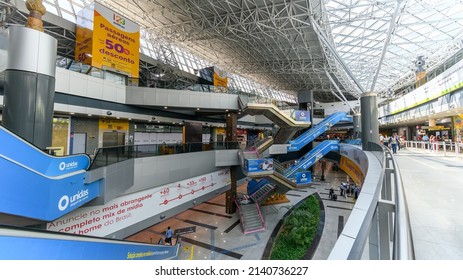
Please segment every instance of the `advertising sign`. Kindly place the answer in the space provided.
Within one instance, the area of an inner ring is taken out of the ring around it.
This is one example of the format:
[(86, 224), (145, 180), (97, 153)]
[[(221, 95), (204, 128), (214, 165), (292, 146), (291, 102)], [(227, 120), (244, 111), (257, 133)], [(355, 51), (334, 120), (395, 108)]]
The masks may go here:
[(229, 169), (223, 169), (218, 171), (210, 173), (158, 187), (134, 193), (116, 198), (104, 205), (87, 207), (78, 209), (52, 222), (47, 224), (47, 230), (70, 233), (103, 237), (152, 217), (159, 214), (191, 201), (229, 185), (231, 181)]
[(297, 121), (306, 122), (310, 123), (311, 122), (310, 117), (310, 111), (298, 110), (296, 110), (295, 113), (295, 120)]
[(0, 244), (2, 244), (2, 250), (0, 250), (0, 259), (7, 260), (162, 260), (174, 258), (177, 254), (177, 246), (164, 246), (140, 244), (125, 242), (115, 242), (95, 240), (81, 240), (77, 237), (73, 240), (67, 240), (60, 238), (62, 236), (54, 234), (49, 234), (45, 237), (0, 236)]
[(273, 159), (271, 158), (263, 158), (261, 159), (246, 159), (245, 162), (245, 169), (248, 173), (259, 172), (272, 171), (274, 170), (273, 163)]
[(100, 118), (99, 121), (99, 129), (102, 130), (123, 130), (127, 131), (129, 128), (129, 122), (128, 120), (112, 119), (106, 119)]
[(133, 78), (138, 78), (139, 74), (139, 58), (140, 36), (139, 26), (133, 22), (96, 2), (83, 9), (78, 15), (76, 31), (76, 60), (101, 69), (110, 69), (127, 74)]
[(296, 183), (297, 185), (304, 184), (308, 184), (312, 182), (312, 175), (310, 171), (305, 171), (307, 172), (297, 172), (296, 175)]
[(428, 102), (446, 94), (454, 91), (463, 87), (463, 60), (461, 60), (454, 65), (435, 78), (429, 81), (425, 84), (411, 92), (391, 102), (384, 106), (378, 108), (378, 116), (381, 117), (399, 113), (406, 110)]
[(228, 87), (228, 78), (227, 73), (216, 67), (214, 67), (214, 71), (213, 75), (214, 79), (213, 80), (213, 84), (214, 86), (218, 86), (226, 88)]
[(0, 212), (7, 213), (19, 216), (48, 221), (54, 220), (78, 208), (99, 195), (99, 181), (85, 186), (84, 181), (85, 173), (81, 171), (71, 175), (56, 177), (50, 177), (44, 176), (24, 166), (13, 163), (0, 156), (0, 159), (0, 177), (2, 184), (2, 194), (0, 197)]
[(349, 175), (349, 176), (355, 183), (356, 184), (360, 186), (362, 185), (365, 177), (362, 172), (360, 168), (351, 160), (347, 157), (341, 156), (340, 164), (340, 168)]

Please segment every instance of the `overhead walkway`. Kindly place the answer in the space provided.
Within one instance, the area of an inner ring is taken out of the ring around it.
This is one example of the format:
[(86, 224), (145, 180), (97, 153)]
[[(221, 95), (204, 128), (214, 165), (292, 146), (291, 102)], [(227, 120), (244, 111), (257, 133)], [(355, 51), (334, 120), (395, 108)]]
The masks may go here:
[(269, 100), (263, 98), (246, 100), (241, 96), (238, 98), (239, 102), (239, 106), (244, 114), (253, 115), (263, 115), (280, 127), (274, 138), (274, 143), (279, 144), (287, 143), (294, 135), (300, 129), (309, 127), (311, 124), (311, 120), (307, 119), (307, 121), (295, 121), (294, 110), (288, 106), (285, 108), (279, 108)]
[(160, 260), (177, 259), (180, 247), (179, 241), (174, 246), (166, 245), (162, 245), (162, 238), (159, 244), (150, 244), (103, 238), (51, 232), (40, 230), (0, 226), (0, 241), (2, 248), (0, 255), (0, 260)]
[(43, 151), (13, 133), (0, 125), (0, 181), (2, 185), (2, 194), (0, 198), (0, 215), (4, 216), (13, 215), (26, 219), (45, 221), (52, 221), (91, 201), (99, 195), (99, 180), (89, 184), (85, 184), (85, 173), (90, 164), (90, 158), (85, 154), (57, 157)]

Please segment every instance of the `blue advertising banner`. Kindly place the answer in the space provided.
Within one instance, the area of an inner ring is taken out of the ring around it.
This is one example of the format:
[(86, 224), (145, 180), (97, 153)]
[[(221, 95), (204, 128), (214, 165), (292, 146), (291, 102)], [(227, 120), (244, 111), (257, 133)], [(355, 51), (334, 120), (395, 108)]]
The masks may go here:
[(307, 172), (297, 172), (296, 175), (296, 183), (297, 185), (304, 184), (308, 184), (312, 182), (312, 175), (310, 171), (305, 171)]
[(19, 163), (33, 170), (46, 176), (59, 176), (81, 170), (86, 170), (90, 164), (90, 158), (85, 154), (74, 155), (61, 157), (55, 157), (44, 152), (1, 126), (0, 127), (0, 148), (0, 154), (15, 162)]
[(7, 160), (0, 155), (0, 182), (2, 182), (2, 194), (0, 197), (0, 212), (37, 219), (48, 221), (54, 220), (75, 209), (88, 202), (99, 195), (99, 181), (93, 183), (88, 185), (84, 184), (84, 171), (71, 175), (61, 177), (56, 179), (44, 176), (33, 171), (23, 166), (19, 165)]
[(273, 159), (269, 158), (263, 158), (261, 159), (246, 159), (245, 162), (245, 169), (248, 173), (257, 172), (272, 171), (274, 170), (273, 165)]
[(54, 239), (33, 237), (34, 238), (13, 236), (0, 236), (0, 244), (2, 244), (2, 250), (0, 250), (0, 259), (3, 260), (159, 260), (172, 259), (176, 257), (178, 248), (177, 246), (154, 245), (134, 244), (125, 244), (117, 242), (100, 241), (97, 239), (90, 241), (81, 240), (77, 237), (73, 240)]
[(297, 121), (306, 122), (310, 123), (311, 122), (310, 117), (310, 111), (296, 110), (295, 113), (295, 120)]
[(78, 155), (63, 157), (56, 157), (49, 155), (6, 129), (0, 125), (0, 171), (0, 180), (2, 188), (2, 194), (0, 198), (0, 212), (48, 221), (56, 219), (88, 202), (99, 195), (99, 182), (84, 185), (84, 174), (90, 163), (88, 155)]

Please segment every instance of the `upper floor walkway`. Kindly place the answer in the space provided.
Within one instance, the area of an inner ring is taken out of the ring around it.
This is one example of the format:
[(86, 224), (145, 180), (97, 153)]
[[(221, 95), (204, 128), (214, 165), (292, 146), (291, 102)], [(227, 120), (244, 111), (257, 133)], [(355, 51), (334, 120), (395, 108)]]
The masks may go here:
[(463, 259), (463, 220), (461, 216), (463, 209), (463, 178), (462, 174), (463, 168), (463, 155), (447, 152), (444, 157), (444, 151), (432, 151), (428, 149), (409, 148), (399, 150), (395, 156), (401, 172), (408, 204), (416, 259), (440, 260)]

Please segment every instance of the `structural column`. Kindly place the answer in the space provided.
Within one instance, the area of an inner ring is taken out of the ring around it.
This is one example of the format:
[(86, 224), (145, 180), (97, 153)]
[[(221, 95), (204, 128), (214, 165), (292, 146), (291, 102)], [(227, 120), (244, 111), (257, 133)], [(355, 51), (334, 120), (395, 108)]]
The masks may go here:
[(369, 150), (368, 146), (368, 142), (373, 142), (379, 144), (379, 128), (378, 115), (377, 98), (377, 94), (373, 92), (367, 92), (363, 93), (360, 99), (361, 103), (361, 126), (362, 130), (361, 135), (362, 145), (362, 149), (366, 151)]
[[(298, 98), (299, 110), (308, 110), (310, 115), (310, 119), (311, 125), (308, 127), (309, 129), (313, 127), (313, 106), (314, 108), (313, 91), (311, 90), (301, 90), (299, 91), (298, 92)], [(308, 152), (313, 149), (313, 141), (309, 143), (304, 147), (304, 148), (299, 151), (298, 157), (302, 156)], [(309, 169), (312, 173), (313, 175), (314, 171), (313, 173), (314, 166), (312, 165)], [(306, 131), (306, 129), (301, 131), (302, 132)]]
[(360, 113), (355, 113), (353, 116), (353, 139), (357, 139), (361, 138), (361, 133), (362, 129), (361, 124), (361, 117)]
[[(231, 186), (230, 190), (226, 192), (226, 214), (232, 214), (236, 212), (236, 206), (234, 200), (237, 194), (237, 184), (238, 166), (232, 166), (230, 168)], [(226, 142), (227, 148), (238, 148), (237, 141), (237, 132), (236, 134), (237, 126), (237, 113), (233, 112), (226, 115)], [(236, 144), (236, 147), (231, 146)]]
[(8, 28), (9, 35), (8, 58), (5, 74), (3, 125), (10, 130), (42, 149), (51, 146), (52, 140), (52, 128), (55, 86), (55, 77), (57, 46), (57, 40), (51, 36), (41, 32), (41, 17), (45, 12), (44, 6), (38, 7), (30, 8), (31, 13), (28, 23), (28, 27), (12, 26)]

